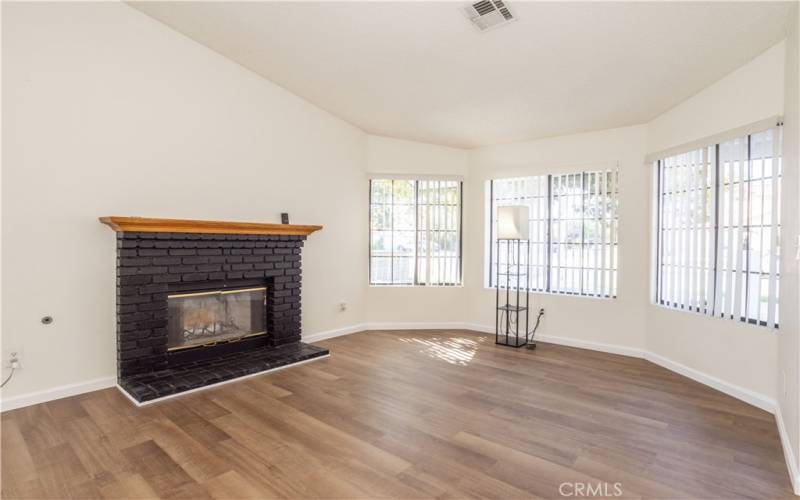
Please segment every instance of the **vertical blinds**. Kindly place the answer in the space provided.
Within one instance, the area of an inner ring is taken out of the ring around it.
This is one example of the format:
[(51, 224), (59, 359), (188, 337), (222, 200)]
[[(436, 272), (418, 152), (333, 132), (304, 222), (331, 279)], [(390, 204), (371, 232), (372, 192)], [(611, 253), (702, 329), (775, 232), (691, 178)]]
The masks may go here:
[(417, 283), (442, 286), (459, 284), (461, 275), (460, 236), (460, 181), (420, 180), (417, 184), (418, 203), (417, 214), (418, 235), (417, 240)]
[(370, 184), (370, 283), (374, 285), (433, 285), (444, 286), (461, 284), (461, 181), (451, 180), (371, 179)]
[[(517, 255), (515, 248), (508, 250), (508, 245), (515, 245), (506, 240), (497, 241), (497, 206), (527, 206), (529, 210), (529, 252), (519, 255), (520, 263), (509, 263), (514, 266), (518, 265), (522, 267), (520, 275), (528, 274), (529, 291), (548, 291), (550, 252), (549, 238), (550, 228), (549, 176), (544, 175), (497, 180), (491, 181), (491, 203), (490, 207), (491, 237), (489, 244), (490, 263), (489, 286), (495, 286), (494, 280), (497, 275), (499, 265), (501, 274), (508, 272), (508, 287), (515, 289), (527, 282), (522, 276), (520, 284), (516, 282), (517, 276), (516, 267), (509, 267), (508, 257)], [(505, 284), (506, 280), (500, 279), (501, 283)]]
[[(490, 287), (498, 266), (506, 270), (507, 242), (502, 240), (498, 251), (495, 223), (497, 207), (509, 205), (527, 205), (530, 212), (530, 245), (528, 254), (521, 256), (519, 264), (529, 275), (529, 290), (600, 297), (615, 297), (617, 289), (617, 208), (618, 172), (610, 170), (595, 171), (494, 180), (491, 185), (492, 200), (490, 217), (493, 224), (490, 246), (491, 267), (489, 275)], [(509, 286), (517, 287), (512, 276)]]
[(775, 127), (765, 131), (746, 135), (657, 160), (658, 190), (657, 301), (662, 305), (773, 327), (778, 324), (779, 238), (780, 229), (781, 127)]

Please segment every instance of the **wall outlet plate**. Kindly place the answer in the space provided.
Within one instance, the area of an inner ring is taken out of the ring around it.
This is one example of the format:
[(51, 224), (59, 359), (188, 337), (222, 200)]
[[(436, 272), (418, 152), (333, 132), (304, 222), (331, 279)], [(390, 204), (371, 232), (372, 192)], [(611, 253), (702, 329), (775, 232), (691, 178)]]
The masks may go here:
[(17, 370), (22, 369), (24, 364), (22, 362), (23, 358), (22, 351), (13, 349), (6, 349), (3, 353), (2, 365), (4, 369), (11, 369), (12, 353), (16, 353), (16, 358), (18, 362)]

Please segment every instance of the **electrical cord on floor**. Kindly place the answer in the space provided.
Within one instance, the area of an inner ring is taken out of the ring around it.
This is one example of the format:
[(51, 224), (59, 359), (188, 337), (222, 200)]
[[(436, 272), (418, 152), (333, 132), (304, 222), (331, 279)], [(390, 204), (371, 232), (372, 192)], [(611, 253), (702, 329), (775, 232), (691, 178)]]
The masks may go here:
[(11, 372), (4, 382), (3, 380), (2, 384), (0, 384), (0, 388), (3, 388), (10, 380), (14, 374), (16, 368), (14, 367), (12, 367)]
[[(536, 345), (533, 341), (534, 336), (539, 327), (542, 316), (545, 314), (544, 308), (540, 308), (533, 329), (527, 332), (526, 333), (526, 346), (530, 349), (535, 349)], [(503, 325), (503, 320), (505, 315), (509, 316), (508, 319), (510, 324), (516, 326), (517, 321), (515, 316), (508, 315), (508, 311), (502, 310), (500, 317), (500, 324)], [(505, 333), (508, 335), (508, 332)]]
[(539, 326), (541, 319), (545, 312), (544, 308), (540, 308), (537, 317), (536, 322), (532, 331), (526, 337), (526, 347), (530, 349), (535, 349), (537, 345), (533, 342), (534, 336)]

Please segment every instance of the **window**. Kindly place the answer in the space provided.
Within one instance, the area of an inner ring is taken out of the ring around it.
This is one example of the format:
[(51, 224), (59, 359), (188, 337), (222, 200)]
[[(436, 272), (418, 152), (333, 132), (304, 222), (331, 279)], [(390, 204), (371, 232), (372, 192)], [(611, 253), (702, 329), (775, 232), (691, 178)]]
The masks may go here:
[(370, 186), (370, 285), (420, 285), (449, 286), (461, 284), (461, 228), (462, 182), (455, 180), (372, 179)]
[(655, 162), (658, 190), (656, 296), (657, 303), (665, 306), (772, 327), (778, 324), (778, 305), (781, 159), (780, 154), (780, 128), (774, 128), (661, 159)]
[[(617, 171), (603, 170), (570, 174), (546, 175), (490, 181), (490, 232), (488, 285), (494, 288), (498, 271), (502, 274), (510, 270), (509, 287), (527, 286), (529, 291), (547, 292), (599, 297), (616, 297), (617, 285), (617, 209), (618, 175)], [(529, 207), (529, 245), (522, 244), (523, 253), (519, 263), (507, 262), (510, 254), (513, 258), (514, 250), (508, 251), (508, 241), (497, 239), (496, 228), (497, 206), (525, 205)], [(521, 283), (516, 284), (516, 265), (522, 266), (522, 274), (527, 274), (527, 279), (520, 278)], [(506, 280), (500, 279), (501, 287)]]

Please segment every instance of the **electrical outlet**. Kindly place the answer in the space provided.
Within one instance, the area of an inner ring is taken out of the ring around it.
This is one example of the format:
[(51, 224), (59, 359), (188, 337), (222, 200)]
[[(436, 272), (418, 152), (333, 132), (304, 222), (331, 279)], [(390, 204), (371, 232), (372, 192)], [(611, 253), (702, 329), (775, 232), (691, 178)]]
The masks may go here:
[(347, 311), (348, 303), (343, 301), (339, 303), (339, 308), (341, 312)]
[(4, 367), (8, 369), (14, 368), (18, 370), (22, 369), (21, 354), (19, 351), (12, 351), (10, 350), (4, 359)]

